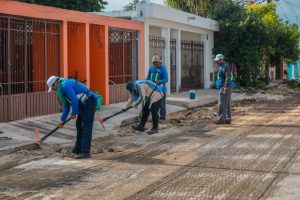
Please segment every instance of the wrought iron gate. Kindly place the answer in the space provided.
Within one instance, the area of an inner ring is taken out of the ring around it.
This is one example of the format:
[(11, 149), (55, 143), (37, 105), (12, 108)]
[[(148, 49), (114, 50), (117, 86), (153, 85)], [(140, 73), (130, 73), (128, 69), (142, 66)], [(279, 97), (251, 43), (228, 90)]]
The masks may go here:
[(151, 60), (152, 56), (156, 54), (160, 56), (162, 59), (164, 58), (165, 48), (166, 47), (165, 38), (157, 36), (149, 36), (149, 66), (152, 66), (152, 64)]
[(130, 95), (125, 88), (126, 83), (129, 81), (133, 81), (138, 79), (138, 32), (133, 30), (112, 28), (109, 31), (109, 69), (110, 99), (110, 103), (114, 103), (126, 101)]
[(0, 15), (0, 103), (0, 122), (21, 119), (27, 117), (49, 114), (57, 111), (56, 99), (55, 94), (47, 92), (47, 87), (45, 83), (46, 79), (51, 75), (59, 75), (60, 62), (59, 61), (59, 22), (40, 19), (27, 18), (12, 16)]
[(170, 73), (171, 81), (170, 79), (171, 87), (171, 92), (176, 92), (176, 79), (177, 81), (176, 76), (176, 39), (171, 39), (170, 42), (170, 71), (171, 69)]
[(181, 90), (183, 91), (191, 89), (196, 89), (203, 88), (204, 86), (204, 47), (203, 43), (192, 41), (188, 41), (182, 40), (184, 41), (181, 41), (182, 70), (181, 81)]

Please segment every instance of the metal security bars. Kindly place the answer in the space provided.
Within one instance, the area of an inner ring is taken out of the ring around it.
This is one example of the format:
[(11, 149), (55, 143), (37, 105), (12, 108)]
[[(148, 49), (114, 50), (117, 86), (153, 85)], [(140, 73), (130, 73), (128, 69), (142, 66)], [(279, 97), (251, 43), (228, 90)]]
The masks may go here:
[(170, 74), (171, 80), (170, 79), (171, 87), (171, 92), (176, 92), (176, 72), (177, 74), (176, 69), (176, 39), (171, 38), (170, 41), (170, 70), (171, 70)]
[(60, 22), (42, 19), (28, 18), (4, 15), (0, 15), (0, 103), (0, 122), (19, 119), (30, 116), (34, 116), (52, 113), (57, 111), (56, 107), (54, 94), (47, 94), (47, 87), (45, 82), (50, 75), (59, 75), (60, 64), (59, 57)]
[(192, 89), (196, 89), (203, 88), (204, 86), (204, 47), (203, 43), (199, 42), (183, 40), (181, 42), (181, 53), (182, 51), (181, 58), (182, 66), (181, 85), (181, 89), (182, 91)]
[(115, 103), (127, 100), (128, 96), (128, 93), (125, 88), (125, 84), (129, 81), (133, 81), (138, 79), (138, 32), (133, 30), (124, 29), (110, 28), (109, 31), (109, 73), (110, 95), (110, 102)]
[(150, 35), (149, 38), (149, 59), (149, 66), (153, 65), (152, 64), (151, 60), (152, 56), (156, 54), (160, 56), (162, 58), (164, 58), (166, 45), (166, 41), (165, 38), (158, 36), (154, 36)]

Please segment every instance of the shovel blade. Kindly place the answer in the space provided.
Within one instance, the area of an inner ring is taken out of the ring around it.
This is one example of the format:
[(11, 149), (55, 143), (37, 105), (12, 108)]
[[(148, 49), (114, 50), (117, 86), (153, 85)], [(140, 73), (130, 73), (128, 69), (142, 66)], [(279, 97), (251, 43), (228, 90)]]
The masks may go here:
[(40, 146), (42, 143), (41, 136), (40, 132), (38, 128), (37, 127), (34, 131), (34, 134), (37, 141)]

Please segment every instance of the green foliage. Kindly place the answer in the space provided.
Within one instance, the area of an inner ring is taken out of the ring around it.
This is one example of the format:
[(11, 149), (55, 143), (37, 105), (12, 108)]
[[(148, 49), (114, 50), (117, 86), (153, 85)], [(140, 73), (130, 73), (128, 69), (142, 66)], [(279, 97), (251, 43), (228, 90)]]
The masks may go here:
[(300, 82), (299, 82), (296, 80), (288, 80), (290, 81), (286, 81), (288, 82), (286, 83), (288, 88), (293, 89), (299, 88), (300, 86)]
[(213, 8), (217, 3), (222, 2), (222, 0), (165, 0), (165, 3), (169, 6), (177, 9), (182, 10), (186, 12), (197, 14), (197, 15), (206, 17), (209, 16)]
[(257, 19), (257, 16), (252, 13), (247, 15), (246, 9), (242, 5), (237, 2), (234, 2), (230, 0), (226, 0), (214, 7), (214, 9), (211, 16), (219, 22), (220, 31), (216, 33), (214, 53), (222, 52), (230, 61), (236, 63), (238, 74), (237, 81), (243, 86), (250, 87), (254, 87), (258, 82), (257, 78), (260, 74), (260, 70), (259, 66), (263, 56), (261, 53), (262, 48), (266, 42), (267, 37), (265, 33), (262, 21)]
[(37, 4), (42, 5), (56, 7), (66, 9), (75, 10), (85, 12), (98, 12), (104, 9), (106, 4), (108, 3), (104, 0), (16, 0), (19, 1), (29, 3)]
[(131, 0), (133, 1), (129, 3), (123, 7), (123, 8), (124, 11), (128, 11), (135, 10), (138, 4), (141, 3), (147, 3), (150, 1), (148, 0)]
[(259, 80), (256, 82), (255, 88), (258, 89), (265, 89), (266, 85), (265, 81)]
[[(213, 50), (214, 54), (223, 53), (227, 59), (236, 64), (238, 73), (237, 80), (241, 86), (252, 87), (260, 87), (269, 80), (258, 80), (262, 75), (266, 74), (268, 67), (261, 67), (270, 62), (272, 65), (279, 64), (281, 59), (292, 60), (298, 60), (299, 54), (299, 49), (298, 47), (300, 35), (297, 25), (293, 25), (283, 22), (276, 13), (276, 7), (274, 3), (262, 4), (263, 0), (253, 1), (256, 3), (248, 6), (247, 1), (237, 0), (215, 0), (211, 1), (191, 0), (167, 0), (166, 3), (170, 6), (189, 12), (197, 14), (201, 13), (219, 22), (220, 31), (215, 33), (215, 47)], [(200, 6), (206, 10), (205, 12), (200, 12), (196, 9)], [(199, 5), (200, 2), (202, 6)]]

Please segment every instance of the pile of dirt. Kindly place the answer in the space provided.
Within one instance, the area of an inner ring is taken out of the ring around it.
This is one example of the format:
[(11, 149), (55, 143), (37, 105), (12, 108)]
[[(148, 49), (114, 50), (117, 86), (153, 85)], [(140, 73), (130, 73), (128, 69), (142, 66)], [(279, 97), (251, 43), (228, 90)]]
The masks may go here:
[[(245, 90), (241, 93), (237, 95), (232, 95), (232, 109), (233, 115), (246, 113), (254, 109), (258, 106), (260, 106), (264, 103), (270, 102), (274, 102), (282, 101), (297, 91), (287, 88), (286, 84), (282, 84), (278, 86), (278, 87), (255, 91), (256, 90)], [(167, 122), (173, 125), (178, 127), (182, 126), (207, 125), (211, 124), (216, 119), (218, 110), (218, 105), (217, 104), (213, 105), (210, 105), (202, 107), (185, 110), (170, 114)]]
[(214, 119), (216, 118), (217, 112), (217, 107), (216, 105), (214, 106), (206, 107), (202, 107), (194, 109), (187, 110), (181, 111), (174, 113), (170, 114), (168, 117), (167, 123), (169, 123), (176, 126), (187, 126), (195, 124), (206, 124), (210, 122)]

